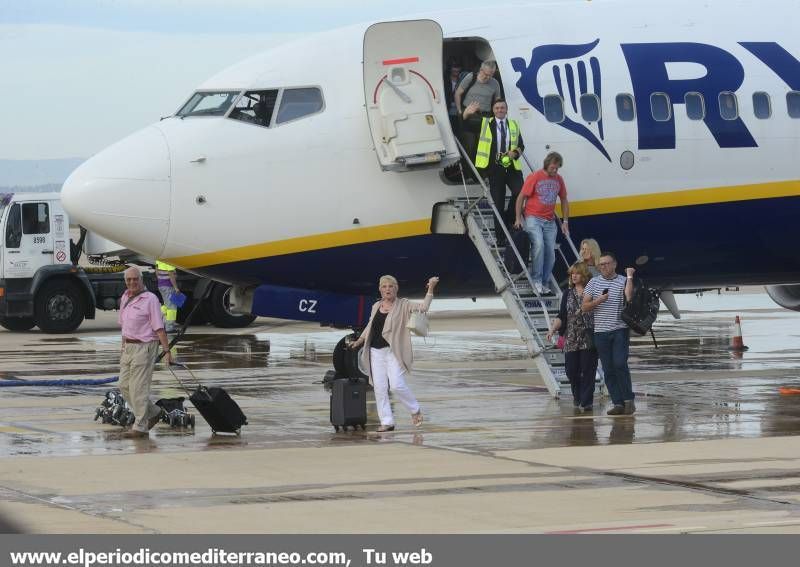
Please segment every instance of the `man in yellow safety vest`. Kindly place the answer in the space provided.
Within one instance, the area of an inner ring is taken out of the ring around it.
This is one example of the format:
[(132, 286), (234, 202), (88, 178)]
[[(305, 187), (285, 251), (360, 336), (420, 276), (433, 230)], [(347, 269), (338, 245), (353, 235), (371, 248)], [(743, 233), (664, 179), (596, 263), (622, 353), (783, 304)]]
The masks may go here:
[[(475, 165), (482, 177), (487, 177), (493, 201), (504, 219), (508, 228), (513, 224), (515, 216), (514, 204), (523, 186), (522, 166), (519, 160), (525, 147), (517, 121), (507, 118), (508, 107), (504, 99), (498, 99), (492, 106), (493, 117), (482, 120), (475, 161)], [(505, 244), (505, 233), (498, 228), (495, 233), (499, 245)], [(511, 198), (506, 206), (506, 186), (511, 190)]]
[(177, 307), (173, 299), (173, 294), (180, 292), (177, 283), (176, 268), (168, 263), (158, 260), (156, 266), (157, 285), (163, 300), (161, 308), (165, 323), (165, 329), (167, 333), (174, 332), (177, 330)]

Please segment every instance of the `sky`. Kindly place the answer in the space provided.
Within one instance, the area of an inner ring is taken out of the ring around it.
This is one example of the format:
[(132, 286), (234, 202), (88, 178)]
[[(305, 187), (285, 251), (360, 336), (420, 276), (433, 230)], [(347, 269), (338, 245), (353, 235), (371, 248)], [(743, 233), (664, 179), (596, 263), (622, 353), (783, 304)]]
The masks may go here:
[(363, 21), (398, 17), (426, 11), (486, 5), (485, 0), (437, 0), (433, 6), (429, 0), (386, 1), (382, 0), (304, 0), (300, 2), (259, 0), (0, 0), (0, 160), (31, 160), (88, 157), (130, 133), (174, 112), (200, 83), (230, 65), (258, 52), (303, 35)]

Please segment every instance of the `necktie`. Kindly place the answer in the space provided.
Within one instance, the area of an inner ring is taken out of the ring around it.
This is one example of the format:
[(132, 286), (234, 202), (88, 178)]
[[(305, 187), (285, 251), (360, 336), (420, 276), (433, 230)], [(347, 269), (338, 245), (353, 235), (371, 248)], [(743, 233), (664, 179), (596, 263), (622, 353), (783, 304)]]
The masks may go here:
[(507, 138), (505, 125), (505, 121), (501, 120), (499, 124), (500, 126), (500, 143), (499, 152), (504, 153), (506, 149), (506, 138)]

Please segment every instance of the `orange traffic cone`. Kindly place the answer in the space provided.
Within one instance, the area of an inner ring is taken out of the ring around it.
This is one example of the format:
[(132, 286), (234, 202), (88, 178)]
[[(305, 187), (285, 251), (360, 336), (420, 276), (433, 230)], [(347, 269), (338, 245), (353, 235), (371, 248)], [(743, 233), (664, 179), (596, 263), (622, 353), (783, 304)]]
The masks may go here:
[(743, 341), (741, 328), (740, 317), (736, 315), (735, 321), (733, 327), (733, 333), (731, 345), (730, 350), (737, 351), (743, 351), (748, 350), (748, 347), (744, 345)]

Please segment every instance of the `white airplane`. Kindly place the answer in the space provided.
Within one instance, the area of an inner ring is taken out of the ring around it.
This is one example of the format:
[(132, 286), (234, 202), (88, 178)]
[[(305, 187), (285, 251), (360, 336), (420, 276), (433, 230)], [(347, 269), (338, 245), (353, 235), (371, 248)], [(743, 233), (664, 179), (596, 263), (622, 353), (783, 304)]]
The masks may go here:
[(800, 257), (794, 243), (800, 211), (800, 45), (795, 27), (800, 1), (735, 2), (729, 1), (577, 1), (440, 13), (422, 19), (359, 25), (307, 37), (245, 60), (207, 80), (174, 115), (129, 136), (86, 161), (65, 183), (62, 194), (67, 211), (84, 226), (146, 255), (163, 258), (184, 269), (236, 285), (237, 297), (255, 314), (357, 326), (364, 323), (366, 300), (374, 296), (380, 274), (396, 274), (403, 294), (419, 293), (429, 275), (440, 275), (443, 295), (465, 297), (495, 293), (486, 268), (466, 235), (436, 233), (436, 206), (464, 195), (465, 185), (446, 181), (440, 172), (459, 157), (444, 98), (443, 64), (451, 57), (496, 60), (510, 115), (519, 122), (530, 162), (538, 168), (545, 154), (555, 149), (564, 155), (574, 241), (591, 236), (618, 256), (621, 265), (636, 265), (651, 287), (673, 290), (743, 284), (767, 285), (773, 299), (786, 308), (800, 310)]

